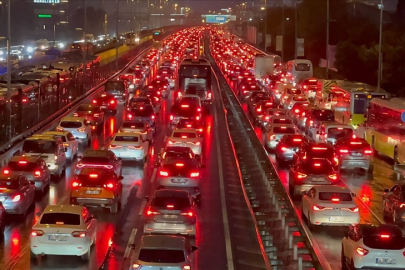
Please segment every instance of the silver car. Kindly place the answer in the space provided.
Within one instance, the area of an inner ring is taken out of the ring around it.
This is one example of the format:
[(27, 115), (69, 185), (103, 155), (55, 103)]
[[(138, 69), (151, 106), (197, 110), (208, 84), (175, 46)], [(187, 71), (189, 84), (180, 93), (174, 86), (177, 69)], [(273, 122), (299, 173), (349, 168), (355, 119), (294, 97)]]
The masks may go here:
[(116, 133), (112, 138), (108, 147), (108, 149), (112, 151), (117, 157), (128, 160), (134, 160), (141, 161), (145, 162), (149, 151), (149, 141), (143, 139), (143, 135), (139, 133), (127, 132), (122, 133)]
[(177, 190), (168, 190), (164, 189), (155, 191), (155, 192), (150, 204), (147, 209), (145, 216), (144, 233), (182, 234), (193, 236), (196, 234), (196, 215), (194, 200), (187, 191)]
[(160, 270), (196, 270), (195, 264), (194, 251), (196, 251), (197, 247), (191, 245), (185, 236), (162, 235), (143, 235), (137, 245), (131, 245), (132, 248), (135, 249), (131, 257), (129, 270), (139, 269)]
[(373, 155), (373, 151), (368, 143), (365, 139), (357, 138), (352, 138), (348, 139), (342, 138), (337, 141), (335, 145), (335, 150), (340, 163), (339, 169), (353, 169), (360, 168), (366, 170), (366, 171), (372, 169), (371, 163), (372, 164), (371, 160)]
[(284, 135), (291, 134), (296, 134), (297, 132), (295, 126), (290, 124), (289, 125), (283, 124), (275, 124), (273, 125), (267, 125), (266, 127), (266, 131), (264, 137), (264, 145), (266, 149), (271, 150), (271, 151), (275, 149), (280, 140)]
[(92, 130), (91, 132), (91, 127), (87, 122), (86, 118), (84, 117), (65, 117), (63, 118), (62, 118), (59, 124), (56, 129), (58, 131), (68, 131), (72, 133), (75, 138), (79, 140), (83, 143), (87, 143), (89, 146), (91, 142)]
[(302, 144), (308, 141), (308, 138), (305, 136), (297, 134), (293, 134), (295, 135), (284, 135), (280, 140), (275, 150), (275, 156), (279, 166), (281, 166), (281, 167), (288, 162), (289, 162), (293, 161), (294, 153), (296, 153), (300, 148)]
[(133, 132), (142, 134), (142, 137), (147, 140), (151, 142), (153, 141), (154, 131), (154, 129), (149, 126), (149, 124), (144, 121), (124, 121), (119, 130), (119, 132), (129, 132), (129, 133)]

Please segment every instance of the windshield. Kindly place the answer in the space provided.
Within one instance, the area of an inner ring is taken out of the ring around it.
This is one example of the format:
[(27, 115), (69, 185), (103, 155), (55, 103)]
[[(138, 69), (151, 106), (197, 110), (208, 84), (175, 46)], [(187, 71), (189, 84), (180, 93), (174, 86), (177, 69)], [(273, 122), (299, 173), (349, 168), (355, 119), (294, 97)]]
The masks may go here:
[(77, 109), (76, 111), (98, 111), (98, 107), (94, 105), (80, 105)]
[(52, 141), (34, 140), (26, 140), (23, 145), (23, 152), (30, 153), (55, 153), (57, 149), (57, 145), (56, 142)]
[(145, 123), (141, 122), (139, 123), (123, 123), (122, 127), (125, 128), (140, 129), (141, 129), (145, 128)]
[(309, 64), (305, 63), (299, 63), (295, 65), (295, 70), (299, 72), (301, 72), (310, 71), (310, 67), (311, 67)]
[(333, 121), (335, 120), (334, 113), (332, 110), (314, 110), (313, 113), (314, 119), (317, 121)]
[(295, 130), (294, 127), (273, 127), (273, 133), (278, 134), (295, 134)]
[(328, 138), (336, 139), (344, 137), (349, 137), (353, 134), (353, 130), (350, 128), (329, 128), (328, 131)]
[(114, 141), (121, 142), (139, 142), (139, 137), (137, 136), (115, 136)]
[(274, 119), (273, 122), (273, 124), (293, 124), (293, 121), (290, 119)]
[(184, 132), (174, 132), (172, 137), (177, 138), (196, 138), (197, 136), (197, 134), (196, 133)]
[(340, 200), (338, 201), (345, 202), (351, 202), (352, 201), (352, 197), (350, 193), (338, 192), (339, 193), (333, 192), (320, 192), (319, 195), (319, 199), (322, 200), (328, 201), (332, 201), (332, 198), (336, 198)]
[(125, 91), (125, 85), (123, 81), (110, 81), (105, 84), (105, 91), (112, 90), (116, 90)]
[(80, 215), (71, 213), (44, 213), (40, 221), (40, 224), (61, 225), (80, 225)]
[(302, 161), (301, 167), (303, 171), (303, 173), (308, 174), (318, 174), (316, 175), (323, 174), (329, 174), (333, 173), (333, 168), (331, 164), (328, 160), (324, 159), (311, 159), (313, 160), (308, 160)]
[(170, 209), (177, 210), (182, 210), (191, 207), (190, 202), (187, 198), (175, 197), (155, 197), (151, 203), (152, 206), (162, 208), (166, 208), (168, 204), (174, 206)]
[(74, 121), (76, 122), (64, 121), (60, 123), (60, 126), (64, 128), (78, 128), (82, 127), (82, 123), (80, 122)]
[(18, 161), (20, 162), (14, 161), (10, 161), (7, 166), (9, 168), (13, 171), (34, 171), (37, 166), (37, 164), (35, 163), (23, 161)]
[(166, 249), (141, 249), (138, 259), (141, 261), (147, 262), (158, 263), (180, 263), (185, 261), (184, 251), (182, 250)]
[(0, 180), (0, 189), (11, 189), (11, 190), (15, 189), (19, 189), (19, 182), (15, 180)]
[[(368, 226), (363, 229), (363, 243), (368, 247), (373, 249), (394, 250), (400, 250), (405, 248), (405, 239), (402, 235), (401, 229), (397, 228), (388, 227), (384, 228), (381, 224), (382, 229), (375, 226)], [(382, 238), (381, 235), (385, 235), (389, 237), (386, 238)]]

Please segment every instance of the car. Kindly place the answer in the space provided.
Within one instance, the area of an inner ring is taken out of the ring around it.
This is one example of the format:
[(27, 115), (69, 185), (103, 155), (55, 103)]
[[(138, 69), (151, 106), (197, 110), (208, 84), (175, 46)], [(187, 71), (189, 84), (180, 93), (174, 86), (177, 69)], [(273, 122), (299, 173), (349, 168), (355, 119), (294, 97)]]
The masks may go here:
[(117, 101), (114, 97), (113, 95), (109, 95), (109, 94), (104, 93), (92, 100), (92, 104), (95, 105), (99, 106), (100, 109), (105, 111), (106, 112), (110, 112), (114, 114), (116, 113), (117, 109)]
[(330, 185), (338, 183), (338, 178), (333, 166), (328, 159), (320, 158), (313, 158), (311, 159), (300, 159), (295, 161), (289, 172), (289, 193), (291, 197), (295, 198), (297, 195), (302, 194), (303, 191), (307, 192), (311, 188), (316, 185)]
[(339, 170), (362, 168), (366, 171), (372, 171), (373, 168), (371, 160), (373, 155), (373, 150), (365, 139), (354, 137), (350, 137), (348, 138), (342, 138), (338, 140), (334, 146), (336, 155), (339, 160)]
[(131, 132), (137, 133), (141, 133), (143, 139), (148, 140), (151, 144), (153, 141), (155, 133), (153, 128), (151, 128), (147, 122), (143, 121), (124, 121), (120, 128), (119, 127), (119, 132), (124, 133), (133, 133)]
[(127, 105), (127, 109), (129, 109), (133, 107), (137, 107), (143, 105), (153, 105), (151, 99), (145, 96), (133, 96), (129, 101)]
[(84, 156), (78, 156), (78, 162), (76, 165), (76, 174), (80, 173), (83, 168), (88, 167), (94, 168), (101, 167), (114, 170), (117, 175), (120, 176), (122, 175), (122, 159), (118, 157), (110, 150), (99, 150), (89, 149), (85, 151)]
[(47, 135), (56, 136), (61, 138), (64, 147), (67, 148), (66, 157), (69, 161), (71, 161), (77, 156), (79, 149), (79, 144), (78, 140), (76, 140), (72, 133), (66, 130), (62, 131), (46, 131), (41, 134)]
[(196, 155), (201, 157), (202, 151), (202, 140), (195, 129), (191, 129), (188, 128), (184, 129), (174, 129), (170, 135), (166, 140), (166, 146), (183, 146), (190, 147), (194, 153)]
[(281, 109), (277, 109), (269, 108), (271, 109), (266, 109), (263, 114), (263, 118), (262, 116), (258, 121), (258, 124), (265, 128), (265, 127), (270, 120), (274, 117), (281, 116), (285, 116), (286, 118), (287, 112), (287, 111)]
[(114, 170), (103, 167), (99, 167), (95, 168), (85, 168), (81, 170), (79, 174), (75, 175), (71, 183), (70, 202), (71, 204), (75, 204), (88, 206), (109, 208), (111, 213), (117, 213), (121, 204), (122, 194), (122, 185), (121, 180), (124, 178), (121, 176), (117, 176)]
[(169, 67), (162, 67), (158, 69), (157, 73), (159, 77), (168, 81), (170, 89), (173, 89), (175, 86), (175, 81), (174, 77), (175, 77), (173, 70)]
[(166, 162), (165, 161), (170, 159), (179, 161), (184, 160), (187, 162), (194, 163), (199, 166), (201, 165), (200, 160), (196, 157), (194, 153), (190, 147), (178, 146), (168, 146), (166, 147), (161, 149), (161, 152), (158, 157), (158, 166), (162, 166)]
[(194, 200), (187, 191), (177, 190), (168, 190), (163, 189), (155, 191), (150, 203), (147, 208), (145, 215), (144, 234), (150, 233), (177, 234), (192, 236), (196, 236), (196, 212)]
[(82, 104), (77, 108), (75, 113), (73, 113), (73, 117), (82, 117), (86, 118), (87, 122), (87, 123), (91, 125), (92, 131), (100, 130), (103, 128), (104, 120), (104, 111), (101, 110), (97, 105), (89, 104)]
[(117, 101), (126, 102), (129, 96), (127, 83), (123, 80), (115, 80), (111, 79), (106, 82), (104, 91), (108, 94), (113, 96)]
[(171, 89), (169, 80), (161, 77), (160, 78), (153, 80), (150, 85), (154, 86), (157, 89), (161, 92), (161, 97), (166, 98), (168, 95), (168, 91)]
[(304, 143), (308, 141), (308, 138), (305, 136), (297, 134), (290, 134), (282, 136), (275, 150), (275, 154), (276, 160), (278, 163), (279, 167), (284, 167), (284, 165), (293, 161), (294, 153), (298, 151)]
[(179, 103), (183, 105), (187, 105), (197, 107), (197, 111), (201, 112), (202, 110), (202, 104), (200, 96), (195, 94), (183, 94), (178, 101)]
[(74, 205), (62, 205), (47, 205), (38, 220), (32, 228), (30, 236), (30, 255), (32, 260), (36, 260), (38, 255), (54, 255), (79, 256), (86, 261), (90, 260), (91, 254), (91, 246), (96, 243), (97, 233), (97, 221), (84, 206)]
[(203, 122), (201, 121), (192, 120), (186, 119), (180, 119), (175, 126), (174, 126), (172, 130), (168, 130), (170, 135), (174, 128), (175, 129), (192, 129), (196, 130), (199, 135), (202, 136), (204, 135), (204, 131), (205, 131)]
[(194, 159), (178, 159), (167, 156), (163, 159), (162, 166), (158, 168), (157, 179), (159, 189), (176, 189), (185, 190), (189, 192), (193, 198), (195, 198), (199, 204), (201, 196), (200, 192), (201, 172), (201, 168), (205, 167), (201, 165)]
[(181, 119), (185, 119), (198, 121), (202, 121), (202, 115), (200, 111), (199, 112), (200, 107), (196, 106), (192, 106), (188, 104), (175, 103), (172, 107), (170, 112), (169, 119), (169, 126), (173, 126), (177, 124), (180, 120)]
[(143, 235), (136, 246), (131, 246), (135, 249), (130, 260), (130, 270), (138, 270), (143, 268), (148, 269), (172, 269), (191, 270), (195, 270), (195, 257), (194, 253), (197, 249), (197, 247), (191, 245), (185, 236), (163, 235)]
[(248, 108), (250, 109), (249, 111), (252, 117), (255, 124), (257, 123), (261, 123), (259, 121), (262, 119), (264, 114), (267, 109), (277, 108), (277, 104), (270, 99), (272, 98), (257, 98), (259, 99)]
[(389, 224), (374, 225), (368, 224), (358, 224), (352, 227), (344, 237), (342, 241), (341, 261), (342, 265), (342, 269), (399, 269), (403, 268), (405, 248), (405, 238), (401, 230), (398, 226)]
[(300, 95), (291, 95), (285, 100), (284, 104), (284, 108), (288, 110), (292, 110), (293, 106), (297, 104), (308, 104), (308, 107), (310, 104), (306, 96), (302, 94)]
[(35, 198), (36, 190), (34, 181), (30, 181), (24, 176), (15, 171), (5, 174), (3, 169), (3, 174), (0, 175), (0, 201), (2, 204), (2, 209), (8, 214), (13, 214), (20, 215), (24, 217), (29, 209), (35, 204)]
[(135, 85), (134, 86), (135, 81), (135, 77), (134, 74), (127, 72), (119, 75), (119, 80), (124, 81), (126, 81), (128, 86), (129, 86), (129, 89), (134, 89)]
[(306, 134), (311, 137), (315, 136), (318, 130), (316, 127), (320, 125), (321, 122), (331, 122), (335, 121), (335, 115), (333, 110), (322, 109), (318, 108), (314, 108), (307, 112), (306, 115), (307, 120), (306, 120), (304, 129), (305, 129)]
[(315, 159), (323, 158), (327, 159), (331, 162), (334, 167), (335, 170), (338, 170), (339, 166), (339, 160), (332, 145), (331, 145), (327, 143), (323, 143), (315, 142), (310, 140), (306, 142), (305, 142), (299, 150), (295, 153), (294, 154), (293, 160), (301, 159), (305, 157), (306, 159), (310, 159), (317, 158)]
[(317, 226), (356, 226), (360, 221), (359, 209), (354, 201), (352, 193), (346, 186), (332, 185), (321, 185), (312, 187), (302, 198), (302, 214), (305, 218), (309, 229), (312, 230)]
[(156, 119), (156, 115), (154, 110), (152, 106), (150, 105), (142, 105), (134, 107), (133, 107), (129, 110), (126, 111), (125, 119), (127, 120), (134, 121), (141, 121), (145, 122), (151, 127), (155, 127)]
[(265, 131), (269, 130), (274, 125), (292, 125), (294, 124), (292, 119), (287, 116), (283, 115), (275, 116), (275, 115), (269, 119), (266, 123), (265, 127), (264, 128)]
[(279, 142), (279, 141), (284, 135), (291, 134), (297, 134), (296, 129), (294, 125), (288, 124), (275, 124), (271, 125), (267, 124), (266, 127), (266, 131), (264, 135), (264, 145), (267, 150), (271, 151), (275, 150), (276, 147)]
[(6, 166), (3, 167), (1, 172), (3, 176), (7, 176), (15, 173), (23, 176), (34, 183), (34, 185), (37, 191), (43, 194), (45, 193), (46, 187), (49, 187), (51, 179), (50, 172), (46, 163), (43, 159), (39, 157), (29, 156), (13, 156), (9, 161)]
[(91, 144), (92, 134), (91, 126), (88, 124), (86, 118), (82, 117), (65, 117), (60, 120), (60, 121), (57, 127), (56, 128), (57, 131), (68, 131), (72, 133), (74, 137), (83, 143), (89, 145)]
[(314, 138), (317, 141), (329, 143), (333, 145), (335, 144), (337, 140), (342, 139), (351, 138), (354, 134), (355, 130), (352, 125), (346, 124), (342, 124), (338, 122), (321, 122)]
[(393, 185), (390, 189), (384, 189), (383, 200), (382, 198), (383, 210), (383, 216), (388, 219), (395, 224), (400, 225), (405, 221), (405, 184), (401, 183)]
[(110, 150), (118, 157), (125, 160), (134, 160), (143, 162), (146, 162), (149, 150), (149, 146), (150, 142), (144, 138), (141, 133), (129, 132), (120, 132), (113, 135), (109, 144), (108, 149)]

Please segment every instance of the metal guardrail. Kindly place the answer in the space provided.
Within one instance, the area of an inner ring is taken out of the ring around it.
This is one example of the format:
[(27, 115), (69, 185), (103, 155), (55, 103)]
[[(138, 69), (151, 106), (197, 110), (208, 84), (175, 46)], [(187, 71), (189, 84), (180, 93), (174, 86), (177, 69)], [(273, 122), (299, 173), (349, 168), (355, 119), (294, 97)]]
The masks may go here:
[(302, 220), (298, 215), (291, 199), (287, 193), (255, 132), (253, 127), (242, 108), (241, 105), (211, 55), (210, 60), (215, 71), (219, 76), (222, 98), (227, 114), (228, 126), (239, 164), (243, 182), (244, 189), (253, 209), (263, 248), (274, 270), (330, 269), (330, 265), (319, 259), (322, 255), (314, 242), (310, 238), (304, 227)]

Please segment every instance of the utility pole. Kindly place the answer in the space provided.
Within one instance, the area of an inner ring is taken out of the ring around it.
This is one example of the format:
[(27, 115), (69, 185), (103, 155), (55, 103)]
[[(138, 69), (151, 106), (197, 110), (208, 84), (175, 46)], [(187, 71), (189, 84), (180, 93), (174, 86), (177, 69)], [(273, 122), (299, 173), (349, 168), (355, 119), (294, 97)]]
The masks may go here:
[(87, 66), (86, 55), (88, 50), (87, 50), (86, 35), (87, 14), (87, 5), (86, 0), (84, 0), (84, 13), (83, 38), (84, 47), (83, 56), (83, 73), (84, 83), (83, 88), (84, 86), (83, 93), (85, 93), (87, 89), (87, 76), (86, 72), (87, 70)]
[(330, 13), (330, 2), (331, 1), (327, 0), (327, 19), (326, 23), (327, 27), (326, 32), (326, 70), (325, 79), (328, 79), (329, 71), (329, 57), (330, 59), (329, 52), (329, 31)]
[(119, 12), (119, 4), (118, 0), (116, 0), (116, 57), (115, 62), (116, 70), (118, 70), (118, 63), (119, 39), (119, 33), (118, 35), (119, 27), (119, 18), (118, 20)]
[(267, 39), (267, 0), (265, 0), (264, 4), (265, 3), (264, 7), (265, 5), (265, 11), (264, 9), (265, 14), (264, 25), (264, 51), (266, 51)]
[(377, 84), (378, 90), (380, 90), (382, 77), (382, 37), (383, 18), (383, 11), (384, 9), (383, 0), (381, 0), (379, 7), (380, 9), (380, 15), (379, 34), (379, 49), (378, 68), (378, 86)]
[(298, 27), (297, 29), (298, 25), (298, 18), (297, 1), (299, 0), (295, 0), (295, 55), (294, 59), (297, 59), (298, 57)]
[(282, 62), (284, 62), (284, 42), (285, 26), (285, 11), (284, 0), (282, 0), (282, 43), (281, 54)]
[(6, 138), (8, 142), (12, 139), (11, 130), (11, 61), (10, 57), (11, 35), (11, 0), (8, 0), (7, 5), (8, 22), (7, 23), (7, 93), (6, 97), (7, 103), (6, 107), (7, 107), (6, 131)]

